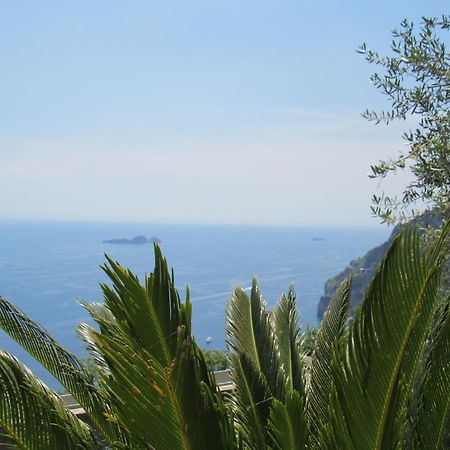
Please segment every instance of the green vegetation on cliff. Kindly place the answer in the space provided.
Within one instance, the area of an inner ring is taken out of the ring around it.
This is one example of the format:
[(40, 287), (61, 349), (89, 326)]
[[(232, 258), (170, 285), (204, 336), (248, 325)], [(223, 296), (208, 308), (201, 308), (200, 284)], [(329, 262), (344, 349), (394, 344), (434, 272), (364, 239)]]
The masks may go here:
[[(347, 267), (341, 272), (325, 282), (324, 294), (319, 301), (317, 313), (319, 318), (321, 319), (341, 283), (346, 278), (352, 276), (352, 299), (350, 307), (352, 312), (363, 300), (365, 291), (374, 274), (376, 268), (388, 249), (394, 239), (405, 225), (399, 224), (394, 227), (388, 240), (379, 246), (370, 250), (363, 256), (351, 261)], [(441, 215), (435, 212), (428, 211), (421, 215), (416, 217), (410, 221), (410, 224), (417, 226), (421, 231), (439, 229), (443, 223), (443, 219)]]

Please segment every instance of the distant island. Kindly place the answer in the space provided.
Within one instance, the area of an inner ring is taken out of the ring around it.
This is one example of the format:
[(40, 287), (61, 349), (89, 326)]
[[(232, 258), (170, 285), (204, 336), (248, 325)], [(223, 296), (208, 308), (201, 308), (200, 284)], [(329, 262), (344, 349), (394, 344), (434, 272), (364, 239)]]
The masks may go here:
[(153, 237), (147, 239), (144, 235), (140, 235), (130, 239), (123, 238), (117, 239), (113, 239), (101, 241), (104, 243), (115, 244), (124, 244), (139, 245), (151, 243), (161, 243), (161, 240), (159, 238)]
[(311, 240), (314, 241), (324, 241), (327, 239), (320, 237), (312, 237)]

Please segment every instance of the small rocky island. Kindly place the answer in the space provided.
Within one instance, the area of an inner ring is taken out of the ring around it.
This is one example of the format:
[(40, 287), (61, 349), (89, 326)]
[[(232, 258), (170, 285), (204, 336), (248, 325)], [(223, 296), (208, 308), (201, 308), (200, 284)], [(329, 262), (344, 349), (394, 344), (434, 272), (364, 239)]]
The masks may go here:
[[(338, 287), (345, 278), (352, 275), (352, 290), (351, 297), (350, 312), (354, 313), (355, 309), (362, 301), (369, 282), (372, 278), (379, 263), (395, 237), (399, 234), (404, 225), (399, 224), (395, 226), (388, 240), (383, 244), (368, 251), (365, 255), (350, 262), (348, 266), (340, 273), (326, 281), (324, 290), (324, 294), (320, 299), (318, 306), (317, 313), (318, 318), (322, 319), (327, 308)], [(431, 228), (439, 228), (443, 220), (442, 216), (432, 211), (430, 211), (413, 219), (410, 223), (422, 229)]]
[(140, 236), (136, 236), (131, 239), (122, 238), (106, 240), (102, 241), (103, 243), (114, 244), (123, 244), (140, 245), (152, 243), (161, 243), (161, 240), (155, 237), (148, 238), (142, 235), (138, 235)]

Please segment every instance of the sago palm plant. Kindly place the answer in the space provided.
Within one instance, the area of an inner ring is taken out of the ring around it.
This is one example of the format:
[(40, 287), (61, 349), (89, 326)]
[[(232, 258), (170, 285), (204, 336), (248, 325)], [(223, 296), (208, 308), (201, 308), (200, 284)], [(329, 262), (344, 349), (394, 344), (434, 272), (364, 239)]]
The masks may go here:
[(447, 252), (444, 241), (450, 227), (448, 223), (440, 240), (431, 248), (423, 249), (416, 231), (407, 230), (396, 239), (380, 265), (367, 291), (363, 305), (351, 321), (348, 316), (351, 279), (343, 283), (324, 317), (312, 358), (306, 358), (303, 353), (294, 292), (282, 296), (272, 311), (268, 311), (255, 280), (249, 297), (242, 289), (235, 288), (227, 307), (227, 338), (230, 349), (229, 359), (234, 390), (229, 399), (223, 399), (191, 333), (191, 307), (188, 290), (183, 304), (159, 247), (155, 246), (155, 270), (141, 284), (136, 276), (109, 258), (104, 268), (112, 283), (101, 285), (105, 302), (84, 306), (98, 325), (95, 329), (82, 323), (78, 330), (94, 357), (100, 377), (96, 381), (76, 357), (63, 349), (38, 325), (4, 299), (0, 298), (0, 326), (52, 373), (59, 382), (75, 397), (90, 418), (89, 425), (82, 422), (65, 408), (60, 398), (38, 380), (18, 361), (6, 352), (0, 352), (0, 427), (10, 448), (43, 449), (99, 448), (176, 450), (259, 449), (442, 449), (448, 445), (450, 398), (450, 295), (440, 291), (440, 271)]

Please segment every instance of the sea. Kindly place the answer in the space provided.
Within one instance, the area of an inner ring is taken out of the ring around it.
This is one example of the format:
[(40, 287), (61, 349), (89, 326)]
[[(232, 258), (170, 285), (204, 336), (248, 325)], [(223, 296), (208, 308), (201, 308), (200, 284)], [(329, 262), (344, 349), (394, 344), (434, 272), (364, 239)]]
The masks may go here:
[[(369, 228), (289, 227), (183, 225), (102, 223), (34, 222), (4, 221), (0, 223), (0, 295), (12, 302), (34, 320), (43, 326), (60, 345), (81, 357), (87, 356), (82, 341), (77, 337), (76, 328), (82, 322), (93, 324), (85, 310), (78, 303), (80, 299), (90, 302), (103, 300), (99, 282), (108, 282), (100, 266), (108, 255), (141, 277), (152, 271), (154, 261), (152, 244), (124, 245), (102, 243), (105, 240), (143, 235), (160, 239), (162, 251), (175, 273), (175, 282), (183, 300), (188, 285), (193, 306), (193, 332), (200, 347), (222, 350), (226, 347), (224, 326), (226, 302), (235, 286), (250, 290), (252, 278), (256, 277), (269, 307), (273, 306), (282, 292), (286, 293), (291, 284), (295, 287), (302, 328), (318, 325), (317, 306), (326, 280), (344, 269), (351, 261), (387, 239), (390, 230), (382, 226)], [(34, 373), (53, 389), (60, 389), (59, 383), (0, 329), (0, 348), (14, 354)]]

